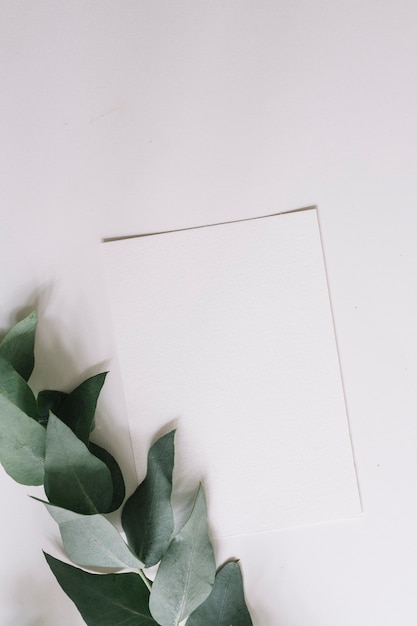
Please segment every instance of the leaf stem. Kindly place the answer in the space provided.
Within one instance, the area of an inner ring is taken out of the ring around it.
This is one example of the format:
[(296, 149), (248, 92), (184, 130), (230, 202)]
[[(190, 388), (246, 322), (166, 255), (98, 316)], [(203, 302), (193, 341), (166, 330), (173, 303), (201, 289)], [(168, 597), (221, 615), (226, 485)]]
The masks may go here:
[(142, 579), (149, 591), (151, 591), (151, 586), (150, 582), (144, 573), (142, 569), (138, 569), (137, 572), (138, 570), (139, 575)]

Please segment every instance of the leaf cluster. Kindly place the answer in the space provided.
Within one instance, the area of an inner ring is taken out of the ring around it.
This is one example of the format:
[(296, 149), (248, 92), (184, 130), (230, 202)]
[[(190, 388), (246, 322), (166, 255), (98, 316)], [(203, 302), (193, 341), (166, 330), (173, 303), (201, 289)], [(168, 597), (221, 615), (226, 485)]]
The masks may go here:
[[(189, 518), (178, 532), (174, 532), (174, 513), (171, 503), (175, 449), (175, 431), (169, 432), (157, 440), (149, 450), (146, 477), (126, 501), (123, 475), (117, 462), (107, 450), (89, 440), (95, 425), (95, 414), (98, 398), (106, 377), (106, 371), (87, 379), (69, 393), (58, 390), (43, 390), (35, 396), (28, 382), (34, 367), (34, 351), (37, 313), (33, 313), (13, 327), (0, 343), (0, 460), (7, 473), (20, 484), (44, 486), (46, 500), (42, 502), (58, 525), (66, 554), (76, 566), (69, 565), (45, 553), (45, 558), (62, 589), (70, 597), (88, 626), (177, 626), (185, 619), (188, 626), (252, 626), (252, 621), (245, 602), (241, 572), (237, 561), (227, 562), (217, 573), (213, 549), (208, 533), (206, 504), (202, 485), (198, 487)], [(121, 508), (122, 533), (109, 521), (107, 514)], [(157, 566), (153, 581), (147, 569)]]

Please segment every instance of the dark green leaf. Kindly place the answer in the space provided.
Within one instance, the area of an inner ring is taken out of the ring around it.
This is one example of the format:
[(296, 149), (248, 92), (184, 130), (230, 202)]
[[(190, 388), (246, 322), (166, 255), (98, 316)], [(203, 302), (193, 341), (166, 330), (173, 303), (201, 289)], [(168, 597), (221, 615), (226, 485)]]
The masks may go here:
[(113, 486), (113, 498), (108, 510), (106, 512), (108, 513), (114, 511), (120, 507), (125, 497), (125, 484), (122, 473), (118, 464), (114, 458), (108, 451), (94, 443), (90, 442), (89, 449), (92, 454), (105, 463), (111, 474)]
[(6, 335), (0, 344), (0, 355), (13, 366), (16, 371), (27, 381), (32, 373), (34, 365), (34, 349), (35, 335), (37, 323), (37, 314), (35, 310), (31, 314), (14, 326)]
[(87, 514), (106, 512), (110, 505), (113, 495), (113, 486), (110, 472), (106, 465), (92, 454), (85, 445), (76, 436), (67, 425), (51, 413), (46, 431), (45, 476), (45, 491), (51, 503), (80, 513)]
[(150, 567), (159, 562), (168, 548), (174, 525), (171, 503), (172, 481), (172, 476), (174, 461), (174, 430), (159, 439), (151, 448), (148, 455), (147, 477), (127, 501), (122, 511), (122, 524), (129, 544), (141, 560), (145, 563), (145, 567)]
[(245, 602), (242, 577), (240, 568), (237, 562), (229, 562), (220, 570), (216, 576), (213, 589), (207, 600), (192, 613), (187, 621), (187, 626), (252, 626), (252, 621)]
[(84, 515), (58, 507), (46, 502), (41, 501), (55, 520), (59, 525), (62, 540), (66, 553), (73, 562), (82, 566), (94, 568), (111, 568), (122, 569), (127, 568), (142, 569), (143, 565), (126, 544), (118, 531), (104, 516), (99, 514), (91, 515)]
[(107, 372), (95, 375), (84, 381), (75, 389), (64, 397), (55, 409), (55, 413), (77, 436), (82, 441), (87, 445), (89, 440), (90, 433), (94, 426), (94, 418), (98, 397), (105, 380)]
[(7, 473), (17, 482), (27, 485), (39, 485), (43, 483), (44, 477), (45, 435), (45, 429), (11, 402), (0, 392), (0, 460)]
[(0, 356), (0, 393), (5, 395), (8, 399), (25, 413), (37, 421), (39, 416), (37, 405), (34, 395), (28, 384), (14, 368), (10, 363)]
[(132, 573), (110, 574), (92, 574), (62, 562), (45, 553), (45, 557), (51, 569), (62, 589), (76, 605), (82, 617), (88, 626), (153, 626), (157, 624), (151, 616), (148, 608), (149, 591), (139, 575)]
[(208, 537), (205, 500), (202, 487), (200, 487), (190, 518), (171, 542), (166, 553), (160, 563), (152, 589), (150, 599), (150, 610), (156, 621), (162, 626), (175, 626), (199, 606), (209, 595), (213, 586), (215, 575), (215, 564), (212, 546)]
[(49, 416), (49, 411), (57, 415), (57, 410), (61, 402), (68, 394), (60, 391), (50, 390), (44, 390), (39, 393), (37, 397), (37, 401), (39, 416), (39, 421), (45, 424), (47, 423)]

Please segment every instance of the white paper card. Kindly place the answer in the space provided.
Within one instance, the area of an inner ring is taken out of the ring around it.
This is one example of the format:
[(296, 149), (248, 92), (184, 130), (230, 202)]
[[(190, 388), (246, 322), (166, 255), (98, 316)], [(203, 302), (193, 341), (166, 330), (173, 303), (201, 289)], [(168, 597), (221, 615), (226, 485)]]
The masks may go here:
[(202, 479), (206, 489), (212, 530), (218, 536), (249, 533), (356, 516), (360, 507), (316, 212), (312, 209), (257, 219), (104, 243), (103, 248), (136, 464), (139, 481), (145, 476), (147, 449), (157, 435), (176, 425), (176, 483), (189, 488)]

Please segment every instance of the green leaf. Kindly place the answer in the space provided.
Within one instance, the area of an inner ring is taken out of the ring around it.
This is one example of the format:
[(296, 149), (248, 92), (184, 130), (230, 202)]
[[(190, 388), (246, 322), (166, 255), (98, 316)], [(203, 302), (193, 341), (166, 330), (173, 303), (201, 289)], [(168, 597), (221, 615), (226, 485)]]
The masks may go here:
[(91, 454), (85, 444), (79, 440), (69, 427), (51, 413), (46, 431), (45, 476), (45, 491), (49, 500), (55, 505), (84, 514), (91, 514), (108, 511), (113, 495), (113, 486), (110, 471), (104, 463)]
[(245, 602), (242, 577), (240, 568), (237, 562), (229, 562), (220, 570), (216, 576), (213, 589), (206, 601), (202, 604), (192, 613), (187, 621), (187, 626), (252, 626), (252, 621)]
[(98, 514), (90, 515), (83, 515), (43, 502), (48, 511), (59, 525), (61, 536), (66, 553), (73, 562), (79, 565), (87, 567), (124, 568), (142, 569), (143, 565), (128, 547), (115, 527), (103, 516)]
[(39, 393), (37, 397), (37, 401), (39, 416), (39, 421), (45, 424), (45, 426), (48, 421), (50, 411), (56, 415), (57, 415), (57, 410), (61, 402), (68, 394), (60, 391), (50, 390), (44, 390)]
[(45, 429), (11, 402), (5, 395), (0, 393), (0, 460), (6, 472), (17, 482), (27, 485), (42, 485), (44, 478), (45, 438)]
[(21, 409), (25, 413), (37, 421), (39, 417), (36, 400), (32, 391), (27, 383), (13, 367), (10, 363), (0, 356), (0, 393), (5, 395), (10, 401)]
[(27, 317), (13, 327), (6, 335), (0, 344), (0, 355), (13, 366), (16, 371), (21, 375), (24, 380), (28, 380), (34, 368), (34, 349), (35, 335), (37, 324), (37, 315), (36, 311), (32, 311)]
[(113, 486), (113, 497), (109, 509), (105, 512), (108, 513), (114, 511), (120, 507), (125, 497), (125, 484), (123, 476), (119, 466), (117, 462), (114, 458), (108, 451), (94, 443), (90, 442), (89, 449), (92, 454), (105, 463), (111, 474)]
[(129, 544), (141, 560), (145, 563), (145, 567), (150, 567), (159, 562), (167, 549), (172, 535), (174, 524), (171, 502), (172, 482), (172, 476), (174, 461), (174, 430), (159, 439), (150, 449), (148, 457), (147, 477), (127, 501), (122, 511), (122, 524)]
[(92, 574), (62, 562), (45, 553), (44, 554), (47, 561), (60, 586), (75, 604), (85, 622), (89, 626), (154, 626), (158, 623), (151, 617), (148, 606), (149, 592), (145, 584), (138, 574), (131, 573), (109, 574)]
[(94, 418), (98, 397), (105, 380), (107, 372), (103, 372), (91, 377), (84, 381), (75, 389), (70, 393), (65, 395), (55, 408), (55, 415), (61, 419), (75, 433), (77, 437), (87, 445), (89, 440), (90, 433), (94, 426)]
[(160, 563), (152, 589), (150, 599), (150, 610), (156, 621), (162, 626), (175, 626), (199, 606), (209, 595), (213, 586), (215, 575), (215, 564), (212, 546), (208, 537), (206, 515), (206, 505), (201, 485), (190, 517), (184, 526), (171, 542), (166, 553)]

